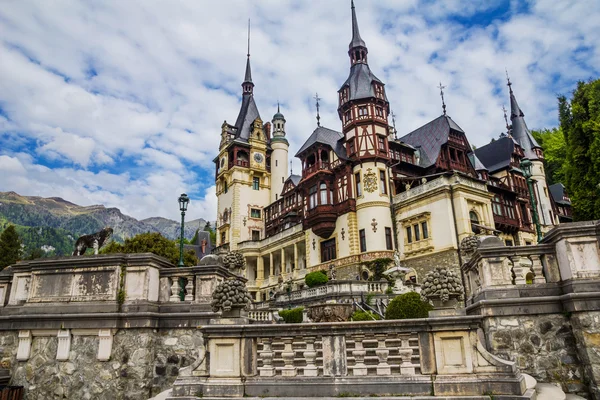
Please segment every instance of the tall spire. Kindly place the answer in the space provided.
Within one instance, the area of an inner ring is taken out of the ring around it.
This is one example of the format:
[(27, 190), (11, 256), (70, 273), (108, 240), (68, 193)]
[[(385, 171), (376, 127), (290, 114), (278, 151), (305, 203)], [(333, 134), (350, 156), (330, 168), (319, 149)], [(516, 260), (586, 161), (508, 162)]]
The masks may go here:
[(351, 64), (353, 65), (357, 63), (367, 63), (367, 55), (368, 51), (366, 45), (366, 44), (360, 35), (355, 8), (353, 0), (351, 0), (352, 26), (352, 39), (349, 45), (349, 53), (351, 60)]
[(523, 111), (520, 108), (518, 104), (512, 88), (512, 84), (507, 72), (507, 85), (509, 88), (510, 104), (511, 134), (514, 140), (516, 140), (523, 149), (525, 157), (531, 160), (538, 160), (538, 153), (541, 153), (541, 148), (529, 130), (526, 124)]
[(242, 84), (243, 90), (243, 94), (246, 95), (246, 94), (251, 95), (253, 94), (253, 89), (254, 85), (252, 81), (250, 61), (250, 18), (248, 21), (248, 39), (247, 58), (245, 74), (244, 81)]

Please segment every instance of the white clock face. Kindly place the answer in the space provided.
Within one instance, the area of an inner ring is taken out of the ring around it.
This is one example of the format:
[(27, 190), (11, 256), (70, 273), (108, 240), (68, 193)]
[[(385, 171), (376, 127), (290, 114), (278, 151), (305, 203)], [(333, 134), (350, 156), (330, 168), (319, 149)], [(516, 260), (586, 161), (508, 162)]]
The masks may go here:
[(263, 157), (261, 153), (254, 153), (254, 160), (258, 163), (262, 163), (263, 159)]

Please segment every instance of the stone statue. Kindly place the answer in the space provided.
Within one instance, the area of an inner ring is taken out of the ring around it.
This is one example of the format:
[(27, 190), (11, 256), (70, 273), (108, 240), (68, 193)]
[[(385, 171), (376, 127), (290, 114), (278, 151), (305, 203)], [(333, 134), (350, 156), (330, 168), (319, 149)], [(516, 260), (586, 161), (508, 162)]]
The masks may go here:
[(401, 258), (400, 252), (397, 248), (396, 251), (394, 253), (394, 266), (400, 266), (401, 262), (400, 258)]
[(88, 235), (84, 235), (78, 238), (75, 244), (75, 249), (72, 256), (79, 256), (84, 255), (88, 248), (94, 248), (94, 254), (97, 255), (99, 250), (113, 233), (113, 228), (107, 227), (100, 231), (93, 234)]
[(336, 280), (336, 270), (334, 264), (331, 264), (329, 267), (329, 280)]

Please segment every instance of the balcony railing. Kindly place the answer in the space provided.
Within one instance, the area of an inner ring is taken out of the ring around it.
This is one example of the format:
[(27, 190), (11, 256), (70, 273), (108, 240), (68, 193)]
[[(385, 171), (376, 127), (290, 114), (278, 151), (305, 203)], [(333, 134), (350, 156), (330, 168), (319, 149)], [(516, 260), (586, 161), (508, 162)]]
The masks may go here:
[(322, 162), (314, 164), (305, 168), (303, 171), (303, 177), (306, 177), (315, 173), (323, 170), (327, 171), (331, 170), (331, 166), (329, 162), (323, 162), (322, 160)]
[(279, 293), (276, 297), (275, 302), (286, 302), (330, 295), (345, 294), (358, 294), (363, 292), (374, 293), (385, 293), (388, 287), (388, 281), (371, 282), (369, 281), (339, 280), (329, 281), (327, 284), (321, 286), (294, 291), (287, 293)]
[(234, 162), (230, 162), (228, 166), (230, 168), (234, 166), (247, 167), (249, 166), (249, 162), (245, 160), (235, 160)]

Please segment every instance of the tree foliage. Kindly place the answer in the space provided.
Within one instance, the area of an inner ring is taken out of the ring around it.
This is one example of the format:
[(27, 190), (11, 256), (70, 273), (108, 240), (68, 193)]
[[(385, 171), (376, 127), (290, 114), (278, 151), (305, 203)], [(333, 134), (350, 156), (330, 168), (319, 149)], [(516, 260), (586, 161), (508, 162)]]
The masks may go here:
[(353, 321), (367, 321), (380, 320), (381, 318), (380, 316), (372, 312), (367, 310), (367, 311), (358, 310), (353, 313), (351, 317), (352, 322)]
[(570, 102), (563, 96), (559, 96), (559, 113), (560, 127), (564, 135), (566, 146), (566, 162), (564, 166), (565, 185), (573, 205), (574, 215), (574, 220), (591, 220), (600, 218), (600, 79), (588, 82), (579, 82)]
[(17, 262), (21, 257), (22, 253), (21, 240), (14, 226), (15, 225), (9, 225), (0, 235), (0, 269), (2, 269)]
[(394, 298), (387, 307), (385, 315), (385, 320), (396, 319), (423, 318), (428, 318), (428, 312), (434, 308), (427, 302), (422, 300), (419, 294), (415, 292), (408, 292)]
[[(113, 241), (106, 245), (100, 252), (101, 254), (124, 253), (152, 253), (166, 258), (172, 263), (177, 265), (179, 261), (179, 247), (177, 241), (172, 241), (164, 237), (160, 233), (152, 232), (139, 234), (130, 239), (126, 239), (124, 244)], [(198, 261), (194, 251), (190, 250), (184, 253), (184, 266), (190, 266), (197, 265)]]
[(379, 258), (374, 260), (363, 263), (367, 268), (373, 272), (370, 280), (378, 281), (388, 277), (382, 274), (394, 260), (387, 258)]
[(564, 134), (560, 128), (554, 128), (552, 129), (545, 129), (538, 131), (531, 131), (532, 134), (544, 151), (546, 177), (548, 185), (565, 182), (565, 176), (564, 172), (567, 153), (567, 149)]
[(304, 307), (299, 307), (287, 310), (282, 310), (278, 312), (279, 316), (282, 317), (286, 324), (287, 323), (301, 323), (303, 320), (303, 313)]

